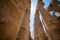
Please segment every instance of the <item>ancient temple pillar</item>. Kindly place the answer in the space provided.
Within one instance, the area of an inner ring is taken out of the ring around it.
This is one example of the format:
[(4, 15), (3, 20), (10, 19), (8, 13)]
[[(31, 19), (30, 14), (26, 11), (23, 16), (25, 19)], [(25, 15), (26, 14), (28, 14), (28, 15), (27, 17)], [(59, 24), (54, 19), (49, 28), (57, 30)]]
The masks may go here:
[(34, 40), (45, 40), (46, 38), (46, 36), (41, 23), (39, 17), (39, 13), (40, 12), (36, 11), (34, 22)]
[(38, 8), (39, 14), (43, 15), (42, 16), (42, 19), (46, 29), (47, 35), (49, 40), (60, 40), (60, 27), (59, 23), (60, 25), (59, 19), (56, 18), (50, 15), (38, 2), (37, 10)]
[(20, 28), (18, 35), (17, 40), (29, 40), (30, 31), (29, 33), (30, 25), (29, 27), (30, 19), (30, 0), (24, 0), (28, 2), (26, 2), (27, 5), (25, 9), (25, 13), (23, 19), (21, 23)]
[[(59, 26), (60, 23), (56, 18), (52, 16), (42, 7), (38, 5), (38, 10), (41, 15), (42, 15), (43, 19), (44, 22), (46, 27), (46, 32), (47, 30), (49, 40), (60, 40), (60, 31), (57, 30), (60, 30), (60, 26), (59, 28), (60, 24)], [(58, 25), (57, 26), (57, 24), (58, 24)]]
[[(39, 18), (39, 11), (37, 9), (36, 12), (34, 22), (34, 40), (47, 40), (48, 39), (46, 35), (42, 26), (42, 24)], [(41, 4), (39, 5), (43, 7), (44, 5), (43, 0), (38, 0), (38, 3)]]
[[(19, 30), (23, 29), (23, 32), (25, 30), (24, 36), (25, 35), (23, 38), (25, 37), (26, 38), (25, 36), (27, 36), (27, 39), (26, 40), (28, 40), (28, 35), (29, 35), (29, 25), (28, 24), (29, 24), (30, 5), (29, 4), (30, 4), (29, 0), (0, 0), (0, 40), (16, 40), (17, 38)], [(25, 16), (25, 19), (24, 16)], [(25, 27), (23, 28), (23, 27)], [(22, 26), (23, 25), (23, 26)], [(27, 26), (26, 25), (27, 25)], [(25, 29), (24, 29), (25, 28)]]

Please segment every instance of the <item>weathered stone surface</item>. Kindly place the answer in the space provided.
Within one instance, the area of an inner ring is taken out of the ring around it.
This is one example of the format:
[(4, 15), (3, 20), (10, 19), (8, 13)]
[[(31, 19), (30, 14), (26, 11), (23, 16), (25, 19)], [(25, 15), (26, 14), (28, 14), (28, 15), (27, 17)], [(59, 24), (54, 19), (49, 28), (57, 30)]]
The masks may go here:
[(23, 12), (24, 16), (22, 21), (21, 24), (20, 29), (18, 35), (17, 40), (29, 40), (29, 29), (30, 25), (29, 27), (30, 17), (30, 0), (24, 0), (27, 1), (23, 4), (26, 4), (26, 8), (24, 10), (26, 11)]
[[(51, 16), (42, 6), (38, 6), (40, 5), (39, 2), (37, 8), (39, 12), (39, 14), (41, 14), (43, 18), (44, 19), (42, 19), (45, 24), (45, 26), (44, 26), (46, 29), (47, 35), (49, 39), (50, 40), (60, 40), (60, 25), (58, 24), (60, 24), (59, 20), (60, 18), (58, 18), (58, 19), (53, 16)], [(58, 10), (53, 10), (56, 11), (60, 11)], [(56, 7), (55, 5), (54, 9)], [(55, 0), (54, 2), (56, 2)], [(52, 8), (52, 7), (51, 6), (51, 8)]]
[(60, 24), (59, 20), (58, 20), (54, 17), (49, 14), (45, 9), (40, 6), (41, 7), (38, 7), (39, 12), (43, 17), (43, 19), (46, 24), (46, 26), (45, 24), (48, 35), (49, 40), (59, 40), (60, 38), (60, 31), (57, 30), (60, 30), (60, 25), (58, 24)]
[(60, 3), (60, 2), (57, 1), (59, 0), (52, 0), (52, 1), (46, 10), (49, 12), (51, 11), (58, 12), (60, 13), (60, 6), (58, 6)]
[[(26, 31), (22, 33), (24, 33), (24, 37), (23, 38), (26, 36), (27, 39), (25, 40), (28, 40), (27, 36), (28, 38), (29, 36), (28, 37), (29, 33), (29, 27), (28, 23), (29, 25), (29, 21), (30, 7), (30, 1), (28, 0), (0, 0), (0, 40), (16, 40), (16, 39), (18, 35), (19, 29), (21, 31)], [(25, 17), (25, 18), (24, 19), (24, 17)], [(25, 23), (24, 24), (24, 22), (25, 22)], [(22, 29), (23, 29), (24, 30), (22, 30)]]
[(34, 40), (45, 40), (46, 38), (46, 36), (43, 28), (39, 18), (39, 11), (36, 11), (34, 23)]
[(60, 13), (60, 5), (59, 7), (60, 2), (57, 1), (59, 0), (52, 0), (50, 4), (46, 10), (49, 12), (53, 11), (52, 15), (53, 13), (53, 16), (57, 17), (55, 14), (56, 12)]

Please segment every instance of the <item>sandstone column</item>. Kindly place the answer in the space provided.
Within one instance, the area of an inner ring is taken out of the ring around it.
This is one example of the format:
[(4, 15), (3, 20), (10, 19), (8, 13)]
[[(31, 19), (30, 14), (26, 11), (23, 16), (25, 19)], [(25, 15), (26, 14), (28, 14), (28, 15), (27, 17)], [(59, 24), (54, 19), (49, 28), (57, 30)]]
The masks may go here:
[[(30, 3), (29, 0), (0, 0), (0, 40), (16, 40), (19, 30), (26, 28), (25, 32), (26, 31), (26, 33), (24, 34), (25, 35), (25, 34), (28, 35), (29, 34), (29, 27), (28, 27), (29, 25), (28, 24), (29, 24), (29, 13), (30, 13), (30, 9), (29, 8), (31, 7), (28, 5)], [(24, 25), (27, 25), (26, 27), (23, 28)], [(24, 18), (24, 16), (26, 17)], [(28, 40), (28, 38), (26, 40)], [(22, 23), (25, 22), (25, 23)], [(26, 18), (26, 19), (25, 19)], [(21, 25), (20, 24), (21, 24)], [(23, 26), (22, 25), (23, 25)], [(28, 31), (27, 30), (28, 30)], [(27, 33), (27, 34), (26, 33)], [(23, 37), (24, 38), (24, 37)]]
[(30, 25), (29, 27), (30, 19), (30, 0), (25, 0), (26, 2), (25, 3), (26, 5), (25, 12), (23, 12), (24, 14), (23, 20), (22, 20), (20, 28), (18, 35), (17, 40), (29, 40), (30, 31), (29, 33)]
[(39, 18), (39, 14), (37, 10), (36, 12), (34, 22), (34, 40), (45, 40), (46, 38), (46, 36), (41, 23)]
[[(60, 23), (56, 18), (52, 16), (42, 7), (38, 5), (38, 9), (39, 13), (43, 16), (43, 20), (45, 24), (47, 33), (48, 33), (48, 36), (49, 40), (59, 40), (60, 38), (60, 31), (57, 30), (60, 30), (60, 24), (59, 26)], [(57, 26), (57, 24), (58, 24), (58, 25)]]
[(17, 36), (19, 30), (20, 24), (19, 26), (20, 21), (19, 23), (20, 19), (20, 14), (18, 8), (10, 1), (12, 0), (0, 0), (0, 40), (15, 40)]

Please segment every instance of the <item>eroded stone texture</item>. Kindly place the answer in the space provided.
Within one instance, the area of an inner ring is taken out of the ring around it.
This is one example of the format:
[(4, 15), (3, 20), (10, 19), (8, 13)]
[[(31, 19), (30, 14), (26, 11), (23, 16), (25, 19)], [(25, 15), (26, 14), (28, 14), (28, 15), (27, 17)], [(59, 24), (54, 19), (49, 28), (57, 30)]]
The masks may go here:
[(58, 24), (60, 24), (59, 20), (60, 18), (58, 18), (58, 19), (53, 16), (52, 16), (41, 6), (39, 6), (39, 3), (37, 7), (39, 8), (37, 8), (39, 12), (39, 14), (41, 14), (43, 18), (44, 19), (42, 19), (45, 24), (45, 26), (48, 38), (50, 39), (48, 40), (60, 40), (60, 25)]
[[(29, 25), (29, 21), (30, 7), (30, 1), (28, 0), (0, 0), (0, 40), (16, 40), (18, 35), (19, 30), (20, 30), (24, 31), (24, 33), (23, 31), (24, 35), (23, 39), (24, 37), (27, 38), (26, 40), (28, 40), (29, 35), (28, 37), (29, 33), (29, 27), (28, 23)], [(25, 19), (24, 17), (25, 15)], [(23, 29), (24, 30), (22, 30), (22, 29)], [(26, 35), (26, 33), (27, 33), (27, 34)], [(25, 36), (26, 36), (27, 37), (25, 37)]]
[(23, 13), (24, 15), (23, 20), (22, 20), (20, 28), (17, 39), (20, 40), (29, 40), (29, 29), (30, 25), (29, 27), (30, 17), (30, 0), (24, 0), (27, 1), (23, 4), (26, 4), (25, 13)]
[(34, 40), (45, 40), (46, 38), (46, 36), (41, 23), (39, 17), (39, 13), (40, 12), (36, 11), (34, 22)]
[[(45, 10), (44, 11), (44, 7), (43, 9), (40, 5), (40, 7), (38, 7), (39, 11), (39, 14), (40, 12), (43, 17), (43, 19), (46, 24), (46, 26), (45, 24), (48, 35), (49, 40), (56, 40), (60, 39), (59, 35), (60, 37), (60, 31), (57, 30), (60, 30), (60, 24), (59, 26), (60, 23), (56, 18), (52, 16)], [(58, 27), (57, 25), (58, 23)]]
[[(36, 8), (36, 11), (34, 23), (34, 40), (48, 40), (48, 38), (45, 33), (43, 27), (43, 26), (39, 18), (39, 12)], [(44, 5), (43, 0), (38, 0), (38, 4), (43, 7)]]

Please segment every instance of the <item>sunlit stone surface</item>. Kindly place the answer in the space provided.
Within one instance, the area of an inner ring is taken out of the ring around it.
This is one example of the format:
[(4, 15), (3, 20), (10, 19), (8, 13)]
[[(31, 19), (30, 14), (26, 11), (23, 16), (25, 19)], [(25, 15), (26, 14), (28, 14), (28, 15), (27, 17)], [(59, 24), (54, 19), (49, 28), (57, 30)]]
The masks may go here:
[[(25, 6), (22, 6), (26, 9), (22, 9), (25, 11), (23, 13), (24, 15), (20, 28), (18, 35), (18, 38), (16, 39), (21, 40), (29, 40), (29, 28), (30, 16), (30, 1), (28, 0), (24, 0), (27, 1), (23, 4), (25, 4)], [(24, 7), (26, 6), (26, 8)], [(28, 3), (28, 4), (27, 5), (27, 3)]]
[[(56, 17), (50, 15), (48, 11), (50, 10), (46, 11), (42, 6), (39, 6), (41, 4), (38, 3), (38, 7), (37, 8), (39, 12), (39, 14), (41, 14), (43, 18), (43, 22), (44, 22), (47, 34), (49, 40), (60, 40), (60, 26), (59, 23), (60, 25), (59, 18), (60, 20), (59, 16), (58, 18), (54, 18)], [(58, 9), (57, 11), (59, 11)], [(52, 8), (52, 7), (51, 6), (51, 8)]]
[(53, 15), (56, 16), (55, 14), (57, 11), (60, 15), (60, 5), (59, 7), (60, 2), (57, 0), (52, 0), (52, 1), (46, 10), (49, 12), (53, 11)]
[[(0, 40), (33, 40), (31, 37), (31, 34), (29, 28), (30, 30), (30, 24), (29, 26), (30, 22), (30, 9), (31, 5), (30, 7), (31, 3), (31, 0), (0, 0)], [(59, 2), (56, 0), (52, 0), (52, 1), (48, 7), (49, 8), (45, 9), (42, 7), (46, 4), (43, 3), (43, 0), (38, 0), (38, 3), (35, 16), (34, 25), (34, 40), (56, 40), (60, 40), (60, 16), (56, 17), (55, 16), (56, 16), (55, 13), (57, 12), (59, 16), (60, 12), (60, 5), (59, 7), (60, 2)], [(42, 16), (42, 23), (41, 20), (39, 18), (40, 13)], [(51, 16), (49, 12), (50, 12), (53, 11), (53, 17), (52, 14)], [(43, 27), (44, 24), (44, 28)], [(45, 28), (45, 30), (43, 29)], [(46, 32), (44, 31), (46, 30)]]
[(46, 36), (41, 23), (39, 17), (39, 15), (38, 10), (35, 15), (34, 26), (34, 34), (35, 32), (34, 37), (35, 39), (33, 40), (45, 40), (46, 38)]
[[(20, 37), (18, 38), (22, 38), (17, 40), (29, 40), (29, 19), (30, 15), (29, 17), (30, 13), (30, 0), (0, 0), (0, 40), (16, 40), (18, 36), (19, 35)], [(22, 32), (20, 32), (20, 31), (21, 31)], [(19, 34), (20, 33), (20, 36)]]

